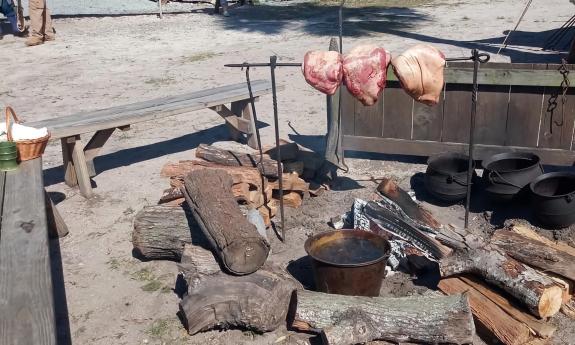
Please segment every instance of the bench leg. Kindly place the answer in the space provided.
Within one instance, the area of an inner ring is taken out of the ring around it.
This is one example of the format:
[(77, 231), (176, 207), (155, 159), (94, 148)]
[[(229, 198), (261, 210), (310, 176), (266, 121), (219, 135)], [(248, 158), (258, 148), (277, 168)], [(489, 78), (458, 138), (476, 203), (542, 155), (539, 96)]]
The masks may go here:
[(96, 176), (96, 173), (93, 160), (98, 156), (100, 150), (107, 141), (111, 136), (115, 130), (115, 127), (110, 129), (100, 130), (96, 132), (84, 148), (84, 154), (86, 159), (86, 163), (88, 170), (89, 176), (92, 177)]
[(74, 145), (75, 137), (70, 137), (66, 138), (62, 138), (61, 141), (62, 150), (63, 158), (63, 165), (65, 172), (65, 184), (71, 187), (74, 187), (78, 185), (76, 174), (72, 160), (72, 152)]
[(65, 236), (69, 233), (68, 228), (65, 222), (59, 213), (56, 207), (46, 191), (44, 190), (45, 197), (46, 211), (48, 226), (49, 236), (52, 238), (60, 238)]
[(250, 125), (250, 134), (247, 134), (247, 142), (249, 146), (255, 149), (258, 149), (258, 145), (256, 135), (256, 124), (252, 115), (251, 109), (251, 105), (249, 100), (244, 100), (240, 101), (234, 102), (231, 105), (231, 111), (237, 115), (249, 121)]
[(75, 139), (71, 141), (68, 137), (69, 148), (71, 148), (72, 154), (72, 161), (81, 195), (87, 198), (92, 197), (93, 193), (89, 174), (83, 149), (80, 140), (80, 135), (73, 137)]

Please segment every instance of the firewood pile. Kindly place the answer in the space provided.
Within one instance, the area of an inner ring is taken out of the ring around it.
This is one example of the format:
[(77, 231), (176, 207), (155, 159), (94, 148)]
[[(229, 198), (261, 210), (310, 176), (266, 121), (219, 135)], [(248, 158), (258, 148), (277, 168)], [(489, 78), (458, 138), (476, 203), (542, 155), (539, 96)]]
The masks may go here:
[(496, 338), (504, 344), (543, 344), (551, 339), (556, 329), (549, 320), (560, 312), (575, 319), (575, 304), (572, 299), (575, 279), (575, 248), (542, 237), (528, 227), (516, 224), (497, 231), (490, 237), (444, 225), (412, 199), (410, 195), (391, 180), (384, 179), (377, 189), (378, 197), (368, 201), (356, 200), (352, 212), (332, 220), (334, 227), (372, 231), (386, 238), (392, 245), (392, 258), (388, 264), (395, 270), (401, 265), (416, 275), (435, 271), (439, 282), (435, 294), (400, 298), (333, 295), (307, 290), (282, 267), (268, 260), (271, 244), (266, 227), (271, 224), (277, 208), (278, 179), (282, 177), (285, 206), (299, 208), (306, 197), (317, 195), (325, 188), (314, 188), (313, 178), (322, 165), (315, 153), (301, 150), (296, 144), (286, 143), (282, 146), (283, 172), (279, 177), (273, 150), (267, 150), (263, 157), (224, 150), (202, 144), (197, 150), (197, 159), (167, 164), (161, 174), (170, 179), (170, 187), (155, 205), (146, 207), (135, 216), (133, 242), (135, 252), (144, 259), (176, 260), (187, 287), (179, 306), (181, 318), (190, 335), (213, 329), (241, 328), (258, 332), (270, 332), (282, 327), (292, 331), (282, 344), (310, 344), (309, 334), (314, 334), (324, 344), (354, 344), (380, 340), (397, 342), (470, 344), (476, 331)]

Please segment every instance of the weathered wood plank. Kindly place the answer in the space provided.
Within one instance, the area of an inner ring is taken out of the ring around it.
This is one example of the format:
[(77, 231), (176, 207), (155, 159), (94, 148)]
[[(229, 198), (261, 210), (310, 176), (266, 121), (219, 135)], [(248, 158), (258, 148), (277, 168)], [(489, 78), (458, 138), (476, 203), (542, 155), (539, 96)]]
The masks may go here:
[(514, 146), (537, 147), (540, 127), (541, 110), (543, 98), (543, 87), (539, 87), (511, 86), (508, 115), (505, 139), (505, 145)]
[(441, 141), (441, 136), (444, 112), (444, 92), (443, 92), (439, 103), (434, 106), (429, 106), (418, 102), (414, 102), (413, 109), (413, 135), (412, 139), (419, 140), (426, 140)]
[[(34, 127), (48, 127), (54, 139), (86, 133), (113, 127), (118, 127), (190, 112), (222, 104), (243, 100), (249, 97), (246, 84), (240, 83), (201, 91), (178, 96), (163, 98), (105, 109), (83, 113), (52, 119), (27, 123)], [(261, 96), (271, 92), (271, 85), (268, 81), (252, 81), (253, 96)], [(280, 86), (280, 90), (284, 88)]]
[(245, 123), (246, 129), (239, 129), (246, 134), (247, 142), (248, 146), (258, 150), (258, 144), (256, 135), (257, 127), (255, 120), (252, 115), (251, 107), (251, 103), (247, 100), (240, 100), (242, 101), (232, 102), (231, 107), (231, 111), (239, 116), (238, 119)]
[(346, 87), (341, 87), (341, 117), (342, 133), (345, 135), (355, 135), (355, 109), (356, 103), (359, 104), (353, 96), (349, 92)]
[[(476, 121), (476, 126), (475, 133), (476, 143), (494, 145), (504, 145), (505, 139), (510, 86), (500, 86), (480, 85), (479, 88)], [(472, 96), (469, 93), (469, 98)]]
[(378, 100), (373, 106), (365, 106), (357, 101), (355, 104), (355, 135), (378, 137), (382, 135), (383, 123), (383, 110), (384, 98), (381, 94)]
[(49, 196), (46, 190), (44, 189), (45, 200), (47, 221), (48, 225), (49, 236), (52, 238), (58, 238), (66, 236), (69, 232), (67, 225), (57, 209), (56, 206)]
[(575, 93), (572, 89), (567, 92), (565, 104), (563, 105), (562, 88), (558, 87), (546, 87), (542, 107), (541, 125), (539, 135), (539, 147), (571, 149), (571, 143), (575, 118)]
[(55, 314), (52, 290), (52, 286), (43, 183), (42, 177), (41, 158), (21, 163), (18, 170), (7, 173), (0, 246), (0, 344), (20, 344), (49, 345), (56, 344)]
[[(497, 85), (536, 86), (559, 86), (562, 80), (562, 76), (558, 71), (559, 65), (552, 65), (546, 66), (546, 69), (533, 69), (531, 64), (506, 64), (502, 65), (489, 63), (479, 69), (478, 76), (478, 83), (484, 85)], [(459, 66), (470, 66), (468, 67), (454, 67), (455, 64), (449, 63), (444, 73), (446, 83), (459, 84), (472, 84), (472, 64), (462, 64)], [(392, 69), (388, 69), (387, 81), (397, 81), (397, 77), (393, 73)], [(575, 65), (568, 65), (569, 70), (575, 70)]]
[[(393, 154), (400, 154), (422, 156), (428, 156), (448, 151), (457, 152), (464, 154), (468, 153), (468, 145), (464, 143), (459, 143), (441, 142), (418, 140), (409, 140), (389, 138), (379, 138), (344, 135), (343, 141), (344, 149), (349, 150)], [(537, 148), (510, 146), (497, 146), (493, 145), (475, 144), (475, 150), (474, 157), (479, 160), (484, 159), (498, 153), (509, 152), (531, 152), (537, 154), (542, 160), (543, 164), (562, 165), (567, 165), (571, 166), (575, 161), (575, 154), (569, 151), (559, 149)]]
[(444, 108), (444, 115), (442, 133), (442, 141), (446, 142), (467, 143), (469, 140), (469, 127), (471, 108), (471, 85), (447, 84), (446, 86)]
[(383, 119), (383, 132), (382, 130), (383, 137), (406, 139), (410, 139), (412, 130), (412, 119), (414, 102), (412, 98), (400, 88), (398, 88), (399, 84), (397, 81), (388, 83), (390, 87), (385, 90), (382, 99), (384, 99), (383, 109), (380, 115)]

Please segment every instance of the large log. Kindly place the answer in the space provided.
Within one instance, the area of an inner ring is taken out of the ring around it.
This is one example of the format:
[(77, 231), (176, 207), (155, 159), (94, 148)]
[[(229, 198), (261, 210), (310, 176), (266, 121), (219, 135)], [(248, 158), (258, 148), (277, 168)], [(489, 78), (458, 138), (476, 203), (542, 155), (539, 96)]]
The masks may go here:
[(440, 261), (440, 271), (442, 278), (458, 274), (469, 273), (480, 275), (490, 283), (502, 288), (526, 306), (533, 315), (543, 318), (555, 315), (561, 308), (563, 290), (554, 283), (552, 279), (530, 267), (523, 264), (503, 253), (496, 248), (489, 247), (467, 251), (462, 254), (446, 258)]
[(492, 238), (491, 243), (501, 248), (510, 256), (517, 260), (545, 271), (554, 273), (570, 280), (575, 281), (575, 257), (566, 252), (557, 249), (538, 241), (507, 230), (500, 230), (495, 232)]
[(184, 178), (185, 192), (185, 198), (200, 228), (211, 244), (214, 253), (229, 272), (236, 274), (249, 274), (254, 272), (263, 265), (269, 253), (270, 247), (268, 243), (257, 231), (256, 227), (248, 221), (241, 211), (231, 191), (233, 180), (225, 171), (217, 170), (206, 170), (202, 171), (193, 171)]
[(315, 329), (322, 329), (324, 340), (331, 345), (346, 345), (366, 342), (373, 340), (386, 340), (396, 342), (413, 341), (417, 342), (436, 343), (468, 344), (472, 343), (475, 331), (467, 294), (445, 297), (407, 297), (403, 298), (361, 297), (337, 295), (301, 290), (296, 293), (297, 297), (293, 313), (292, 327), (304, 331)]
[(440, 290), (449, 295), (467, 292), (471, 309), (474, 317), (479, 326), (477, 328), (479, 333), (482, 331), (488, 332), (498, 338), (504, 345), (521, 345), (526, 343), (530, 338), (530, 329), (523, 323), (515, 319), (496, 304), (471, 286), (467, 284), (459, 278), (454, 277), (443, 279), (439, 282), (438, 286)]
[(192, 335), (198, 332), (218, 328), (239, 328), (262, 332), (272, 331), (285, 323), (292, 292), (302, 286), (280, 267), (266, 265), (253, 274), (241, 276), (232, 276), (221, 272), (202, 278), (195, 288), (193, 287), (180, 303), (180, 309), (187, 331)]
[(200, 144), (196, 151), (196, 157), (201, 158), (207, 161), (227, 166), (241, 166), (253, 168), (257, 167), (260, 172), (265, 176), (269, 177), (278, 178), (278, 173), (277, 162), (265, 156), (260, 159), (260, 155), (255, 155), (224, 150), (216, 147), (203, 144)]
[(209, 245), (194, 219), (191, 212), (187, 207), (161, 205), (145, 206), (140, 212), (135, 215), (133, 226), (132, 241), (135, 253), (142, 258), (150, 260), (159, 259), (180, 261), (184, 245), (192, 243), (205, 246)]

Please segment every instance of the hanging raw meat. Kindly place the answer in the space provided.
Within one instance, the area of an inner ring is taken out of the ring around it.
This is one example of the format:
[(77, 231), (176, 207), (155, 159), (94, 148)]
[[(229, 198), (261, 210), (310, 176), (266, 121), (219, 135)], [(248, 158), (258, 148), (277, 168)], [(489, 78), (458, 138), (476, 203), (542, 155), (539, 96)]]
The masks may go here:
[(429, 105), (434, 105), (438, 103), (444, 84), (444, 75), (445, 57), (441, 51), (431, 45), (423, 44), (419, 44), (412, 47), (393, 59), (391, 63), (395, 74), (398, 78), (404, 90), (417, 101)]
[(333, 51), (310, 51), (305, 54), (302, 70), (306, 81), (312, 86), (319, 91), (329, 95), (333, 95), (342, 81), (342, 59), (340, 53)]
[(344, 81), (350, 93), (365, 105), (369, 106), (376, 103), (380, 94), (385, 86), (387, 74), (387, 68), (392, 56), (383, 48), (373, 45), (362, 45), (354, 48), (344, 56), (343, 65)]

